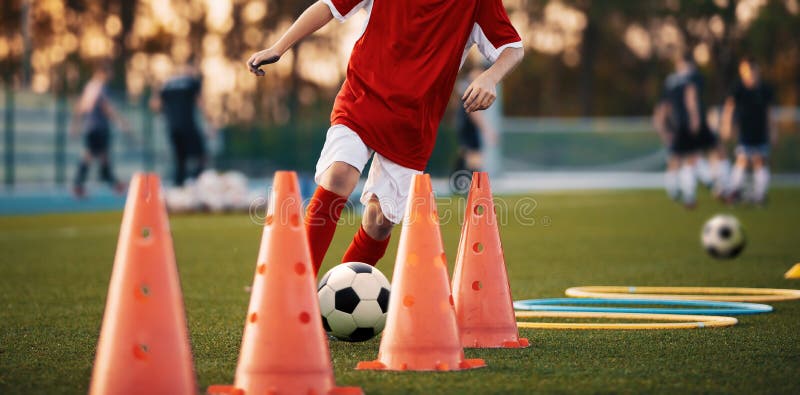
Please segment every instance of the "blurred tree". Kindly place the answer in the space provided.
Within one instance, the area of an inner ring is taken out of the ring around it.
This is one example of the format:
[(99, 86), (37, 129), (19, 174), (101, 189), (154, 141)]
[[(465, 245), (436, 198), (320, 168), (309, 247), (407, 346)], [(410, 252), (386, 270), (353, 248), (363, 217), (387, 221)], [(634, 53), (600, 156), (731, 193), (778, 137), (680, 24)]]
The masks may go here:
[[(31, 78), (21, 80), (36, 92), (55, 91), (65, 81), (67, 91), (75, 92), (96, 59), (112, 59), (116, 75), (112, 86), (135, 97), (164, 80), (178, 65), (193, 57), (204, 74), (204, 96), (213, 114), (220, 124), (272, 125), (299, 129), (281, 142), (271, 136), (253, 135), (254, 147), (275, 143), (299, 144), (310, 139), (303, 124), (311, 117), (323, 120), (344, 73), (347, 54), (361, 27), (358, 19), (342, 25), (334, 23), (294, 48), (272, 71), (269, 78), (256, 79), (249, 75), (242, 63), (252, 52), (270, 45), (309, 4), (312, 0), (40, 0), (2, 0), (0, 55), (4, 78), (30, 70)], [(751, 53), (764, 64), (765, 75), (779, 83), (778, 93), (782, 103), (795, 106), (800, 98), (799, 0), (505, 0), (509, 13), (529, 49), (524, 64), (512, 76), (504, 91), (508, 113), (531, 115), (646, 115), (660, 91), (663, 79), (672, 68), (670, 57), (678, 47), (693, 51), (709, 81), (708, 100), (719, 102), (735, 76), (737, 59), (743, 52)], [(26, 26), (30, 26), (28, 52), (25, 45)]]
[[(511, 0), (517, 7), (512, 10), (512, 19), (525, 21), (528, 26), (518, 26), (526, 43), (534, 51), (528, 51), (521, 72), (513, 73), (505, 91), (507, 113), (521, 115), (560, 115), (564, 116), (629, 115), (647, 114), (659, 94), (664, 77), (672, 70), (671, 59), (677, 51), (687, 50), (693, 52), (708, 81), (707, 100), (719, 104), (736, 77), (738, 59), (744, 54), (753, 54), (764, 66), (764, 73), (768, 79), (793, 83), (778, 87), (780, 100), (785, 105), (797, 105), (800, 97), (800, 53), (798, 49), (799, 23), (798, 0), (554, 0), (543, 2)], [(574, 18), (573, 11), (579, 11), (586, 21), (578, 24), (580, 35), (577, 44), (571, 37), (575, 34), (564, 27)], [(525, 18), (514, 18), (515, 13), (524, 14)]]

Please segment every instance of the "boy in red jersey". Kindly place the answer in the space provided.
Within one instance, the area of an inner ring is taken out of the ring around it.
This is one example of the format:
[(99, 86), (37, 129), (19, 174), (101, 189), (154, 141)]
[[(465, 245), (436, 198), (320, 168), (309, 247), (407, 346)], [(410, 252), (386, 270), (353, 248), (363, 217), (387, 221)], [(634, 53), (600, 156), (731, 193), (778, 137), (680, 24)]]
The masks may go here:
[(361, 199), (365, 207), (362, 224), (342, 260), (363, 262), (373, 265), (384, 255), (393, 225), (401, 222), (412, 177), (424, 170), (434, 146), (438, 125), (443, 115), (460, 67), (469, 49), (476, 44), (485, 57), (494, 64), (471, 83), (461, 99), (468, 113), (490, 107), (496, 97), (496, 85), (521, 61), (523, 54), (521, 39), (509, 20), (501, 0), (320, 0), (307, 9), (273, 46), (252, 55), (247, 63), (251, 72), (259, 76), (266, 75), (261, 66), (276, 62), (296, 42), (318, 30), (334, 18), (342, 22), (363, 8), (368, 14), (366, 24), (352, 51), (345, 81), (336, 98), (326, 139), (316, 170), (315, 179), (318, 187), (308, 207), (305, 218), (314, 268), (318, 271), (333, 236), (343, 206), (357, 184), (360, 174), (370, 157), (374, 157)]

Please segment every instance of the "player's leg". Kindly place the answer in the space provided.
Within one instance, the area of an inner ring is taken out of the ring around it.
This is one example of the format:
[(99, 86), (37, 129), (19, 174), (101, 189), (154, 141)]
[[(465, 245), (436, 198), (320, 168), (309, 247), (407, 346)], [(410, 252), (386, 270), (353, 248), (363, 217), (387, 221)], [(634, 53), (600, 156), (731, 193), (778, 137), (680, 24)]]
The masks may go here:
[(187, 161), (188, 159), (192, 160), (192, 166), (191, 171), (187, 171), (189, 176), (196, 179), (205, 170), (208, 160), (206, 145), (204, 136), (203, 135), (199, 128), (192, 128), (190, 135), (190, 141)]
[(347, 201), (347, 197), (351, 194), (357, 183), (360, 175), (360, 171), (348, 163), (336, 161), (320, 174), (318, 185), (308, 205), (305, 217), (305, 224), (311, 249), (312, 265), (317, 273), (332, 240), (342, 211)]
[(362, 224), (342, 260), (343, 262), (356, 261), (374, 265), (383, 257), (389, 242), (393, 225), (401, 221), (406, 207), (409, 190), (413, 176), (422, 172), (410, 169), (397, 164), (377, 153), (373, 159), (372, 165), (365, 185), (361, 200), (365, 207), (365, 212), (362, 220)]
[(373, 195), (365, 206), (364, 214), (362, 220), (361, 226), (355, 236), (343, 257), (341, 262), (363, 262), (374, 266), (383, 256), (388, 246), (392, 230), (394, 225), (383, 213), (378, 198)]
[(483, 170), (484, 161), (483, 154), (482, 150), (469, 150), (466, 154), (466, 163), (467, 169), (474, 172)]
[(110, 157), (109, 152), (105, 150), (105, 152), (98, 154), (97, 157), (100, 164), (100, 176), (101, 180), (109, 185), (115, 192), (119, 193), (123, 193), (125, 189), (125, 185), (119, 181), (114, 173), (113, 168)]
[(679, 179), (678, 175), (681, 161), (677, 155), (670, 153), (667, 159), (667, 166), (665, 176), (665, 188), (668, 195), (671, 199), (677, 201), (680, 197)]
[(710, 157), (705, 151), (697, 156), (696, 165), (695, 164), (696, 177), (702, 184), (710, 188), (713, 184), (713, 180), (712, 165)]
[(186, 172), (188, 158), (184, 140), (180, 131), (173, 130), (170, 134), (170, 140), (172, 144), (174, 169), (173, 181), (175, 186), (182, 186), (186, 178)]
[(722, 143), (718, 143), (717, 145), (710, 153), (714, 186), (712, 192), (718, 198), (722, 196), (726, 190), (731, 167), (730, 161), (726, 155), (724, 146)]
[(708, 188), (713, 188), (715, 180), (716, 160), (714, 153), (715, 149), (718, 144), (718, 140), (708, 127), (703, 127), (695, 138), (695, 144), (699, 154), (697, 159), (696, 170), (698, 180)]
[(362, 170), (372, 153), (355, 132), (346, 127), (339, 125), (334, 125), (328, 130), (325, 143), (318, 162), (315, 177), (318, 186), (308, 205), (304, 220), (311, 250), (312, 265), (317, 273), (333, 238), (340, 216), (349, 196), (357, 184)]
[(123, 192), (124, 187), (116, 178), (113, 172), (110, 158), (111, 140), (110, 130), (105, 128), (94, 130), (89, 133), (89, 147), (92, 157), (98, 161), (99, 167), (99, 177), (101, 181), (106, 183), (119, 193)]
[(739, 146), (737, 149), (735, 164), (731, 174), (727, 190), (726, 197), (731, 202), (737, 199), (741, 192), (748, 161), (748, 155), (744, 146)]
[(696, 204), (696, 196), (697, 180), (695, 167), (697, 162), (697, 155), (692, 153), (683, 157), (679, 176), (680, 180), (680, 186), (682, 202), (688, 208), (693, 208)]
[(85, 196), (85, 183), (88, 176), (89, 168), (92, 158), (90, 151), (86, 150), (83, 154), (79, 162), (74, 181), (73, 186), (73, 192), (77, 197), (81, 197)]
[(768, 165), (766, 162), (766, 157), (763, 152), (762, 153), (756, 154), (752, 156), (754, 190), (754, 203), (761, 205), (765, 203), (767, 192), (769, 187), (770, 177), (770, 173)]

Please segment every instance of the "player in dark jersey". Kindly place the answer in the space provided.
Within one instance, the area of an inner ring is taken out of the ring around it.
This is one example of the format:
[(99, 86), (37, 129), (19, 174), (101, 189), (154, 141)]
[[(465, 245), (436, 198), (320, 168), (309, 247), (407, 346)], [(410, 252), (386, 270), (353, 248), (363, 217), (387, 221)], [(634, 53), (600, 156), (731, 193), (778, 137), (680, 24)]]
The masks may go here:
[(85, 151), (79, 164), (72, 190), (77, 198), (86, 196), (85, 184), (88, 174), (90, 164), (94, 161), (100, 162), (100, 179), (107, 183), (118, 193), (122, 193), (125, 189), (125, 185), (117, 180), (112, 168), (110, 157), (111, 131), (111, 123), (115, 122), (123, 132), (130, 133), (130, 129), (126, 120), (121, 117), (109, 99), (106, 84), (111, 76), (111, 69), (107, 64), (97, 67), (91, 79), (85, 86), (80, 99), (76, 106), (70, 129), (70, 135), (77, 135), (81, 130), (84, 137)]
[[(483, 112), (472, 112), (468, 113), (462, 106), (459, 105), (457, 119), (458, 155), (457, 161), (454, 167), (454, 172), (467, 171), (472, 172), (477, 171), (481, 171), (484, 163), (482, 150), (485, 143), (495, 143), (497, 136), (497, 132), (488, 120)], [(457, 91), (460, 95), (474, 79), (486, 69), (479, 64), (475, 64), (475, 66), (471, 68), (466, 77), (459, 85)]]
[(654, 112), (654, 125), (669, 151), (665, 181), (668, 195), (675, 200), (680, 200), (688, 208), (693, 208), (696, 204), (696, 165), (698, 149), (698, 142), (701, 131), (708, 129), (703, 116), (703, 108), (700, 96), (702, 87), (702, 81), (699, 77), (690, 53), (676, 58), (675, 65), (677, 70), (667, 78), (664, 86), (664, 90)]
[(738, 137), (738, 144), (736, 150), (736, 161), (726, 196), (729, 202), (735, 202), (740, 198), (745, 174), (748, 164), (752, 165), (754, 186), (753, 199), (756, 204), (762, 205), (765, 201), (770, 179), (768, 160), (771, 145), (777, 142), (777, 132), (771, 119), (769, 108), (774, 99), (773, 90), (769, 85), (761, 80), (759, 66), (750, 58), (743, 58), (739, 65), (739, 74), (740, 78), (734, 85), (725, 102), (722, 124), (722, 134), (727, 140), (736, 130)]
[(202, 107), (201, 94), (201, 80), (191, 62), (181, 68), (177, 74), (167, 80), (160, 90), (159, 95), (155, 96), (151, 106), (155, 111), (162, 111), (166, 118), (174, 155), (174, 185), (182, 186), (187, 177), (195, 178), (205, 169), (207, 158), (204, 136), (197, 122), (198, 111), (204, 116)]

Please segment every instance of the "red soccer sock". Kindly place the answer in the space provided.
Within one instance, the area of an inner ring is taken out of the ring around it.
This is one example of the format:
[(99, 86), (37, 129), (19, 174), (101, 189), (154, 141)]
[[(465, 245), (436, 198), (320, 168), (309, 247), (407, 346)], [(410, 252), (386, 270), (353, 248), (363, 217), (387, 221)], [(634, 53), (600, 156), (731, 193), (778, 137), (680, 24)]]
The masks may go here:
[(307, 208), (305, 216), (305, 225), (310, 247), (312, 263), (315, 275), (317, 274), (334, 235), (339, 218), (347, 200), (346, 198), (318, 186)]
[(358, 231), (348, 249), (342, 258), (342, 262), (362, 262), (374, 266), (378, 261), (384, 255), (390, 240), (391, 236), (383, 240), (376, 240), (369, 236), (361, 225)]

